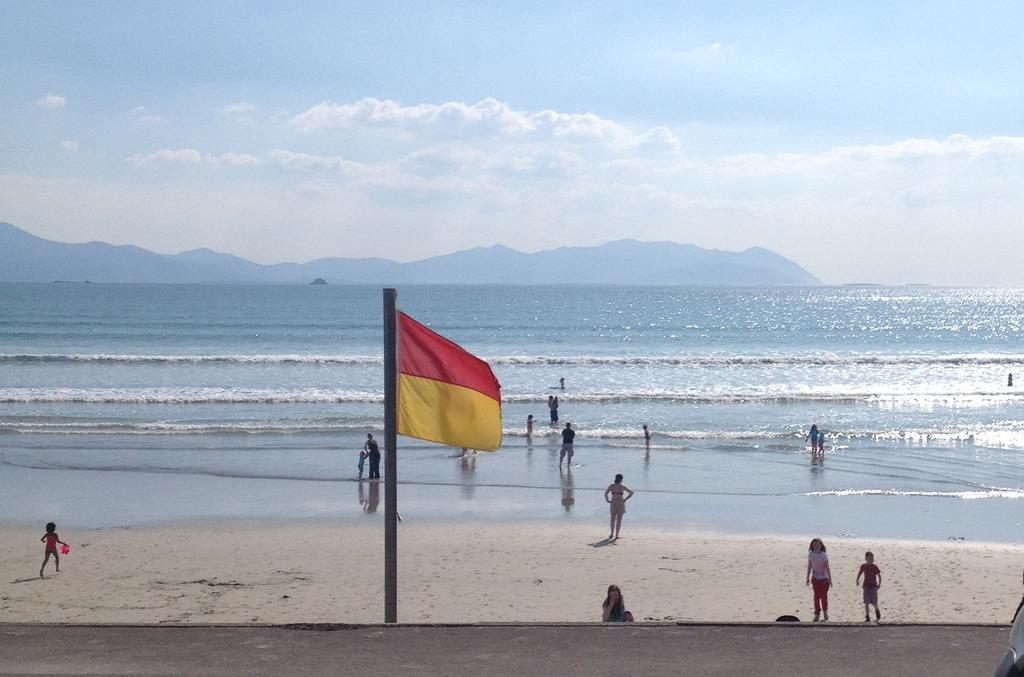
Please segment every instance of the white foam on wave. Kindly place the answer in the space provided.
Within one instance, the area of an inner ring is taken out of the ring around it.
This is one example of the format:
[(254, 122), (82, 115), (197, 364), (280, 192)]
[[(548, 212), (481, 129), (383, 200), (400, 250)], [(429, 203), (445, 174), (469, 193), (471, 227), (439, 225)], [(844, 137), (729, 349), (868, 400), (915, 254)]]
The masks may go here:
[(888, 489), (846, 489), (809, 492), (803, 495), (812, 496), (834, 496), (838, 497), (859, 496), (903, 496), (953, 498), (968, 500), (976, 500), (997, 498), (1016, 499), (1024, 499), (1024, 490), (1020, 489), (1000, 488), (989, 488), (980, 490), (948, 491), (931, 491)]
[(0, 363), (115, 363), (138, 364), (228, 364), (232, 363), (245, 364), (304, 364), (383, 365), (382, 356), (362, 355), (314, 355), (292, 354), (236, 354), (188, 355), (104, 354), (0, 354)]
[[(739, 366), (773, 366), (942, 365), (1007, 365), (1024, 364), (1024, 354), (982, 353), (950, 354), (871, 354), (796, 353), (798, 354), (752, 355), (598, 355), (480, 355), (489, 363), (497, 365), (551, 366), (566, 365), (651, 365), (704, 367)], [(383, 365), (382, 355), (292, 354), (193, 354), (161, 355), (134, 354), (17, 353), (0, 355), (0, 363), (98, 363), (203, 364), (306, 364)]]
[[(785, 390), (776, 386), (766, 390), (732, 391), (655, 389), (613, 392), (604, 391), (582, 392), (560, 395), (561, 403), (607, 403), (641, 401), (672, 402), (695, 404), (790, 403), (860, 403), (931, 406), (943, 404), (957, 404), (963, 406), (982, 406), (1024, 401), (1024, 391), (1008, 391), (1004, 389), (965, 389), (959, 392), (952, 388), (932, 391), (921, 388), (895, 387), (888, 389), (866, 387), (860, 390), (826, 389)], [(503, 401), (513, 403), (535, 403), (545, 401), (544, 395), (518, 393), (502, 393)]]
[(38, 422), (0, 421), (0, 433), (88, 435), (219, 435), (230, 434), (253, 435), (276, 435), (361, 432), (372, 431), (379, 422), (369, 421), (362, 423), (301, 422), (297, 423), (273, 422), (229, 422), (205, 424), (181, 422)]
[(197, 387), (189, 388), (88, 389), (78, 388), (0, 388), (0, 403), (99, 403), (122, 404), (234, 404), (257, 403), (277, 404), (294, 403), (383, 403), (383, 395), (361, 391), (316, 388), (274, 389)]

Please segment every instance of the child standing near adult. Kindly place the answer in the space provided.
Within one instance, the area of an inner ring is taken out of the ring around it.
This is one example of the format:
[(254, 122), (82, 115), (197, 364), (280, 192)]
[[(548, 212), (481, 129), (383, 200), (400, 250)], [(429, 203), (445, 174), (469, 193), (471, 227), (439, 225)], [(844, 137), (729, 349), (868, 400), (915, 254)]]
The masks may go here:
[(814, 607), (814, 621), (818, 622), (822, 614), (824, 621), (828, 621), (828, 592), (832, 585), (829, 563), (825, 545), (820, 538), (814, 538), (810, 543), (808, 554), (808, 559), (806, 575), (806, 585), (812, 586)]
[(52, 553), (55, 563), (57, 572), (59, 572), (59, 557), (57, 548), (57, 544), (66, 545), (65, 543), (59, 540), (59, 537), (55, 530), (56, 524), (52, 522), (46, 524), (46, 532), (40, 540), (45, 543), (45, 551), (44, 560), (40, 569), (40, 578), (44, 577), (43, 571)]
[(874, 554), (869, 551), (865, 553), (865, 561), (860, 567), (857, 576), (856, 582), (859, 586), (861, 581), (861, 576), (863, 576), (863, 598), (865, 609), (865, 623), (870, 623), (869, 606), (874, 606), (875, 610), (875, 618), (876, 622), (880, 622), (880, 611), (878, 605), (878, 590), (881, 584), (881, 573), (879, 567), (874, 564)]
[(359, 451), (359, 456), (357, 465), (358, 471), (358, 479), (361, 480), (363, 479), (364, 469), (366, 460), (368, 457), (368, 452), (365, 448)]

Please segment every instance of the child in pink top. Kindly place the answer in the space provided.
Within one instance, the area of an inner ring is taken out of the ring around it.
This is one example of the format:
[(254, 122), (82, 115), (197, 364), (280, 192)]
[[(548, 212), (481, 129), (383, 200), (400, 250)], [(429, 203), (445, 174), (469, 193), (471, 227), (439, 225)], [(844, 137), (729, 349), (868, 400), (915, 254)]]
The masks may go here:
[(59, 537), (55, 530), (56, 524), (52, 522), (46, 524), (46, 532), (40, 540), (45, 542), (45, 551), (44, 560), (40, 569), (40, 578), (44, 577), (44, 568), (52, 554), (55, 562), (57, 572), (59, 572), (59, 557), (57, 549), (57, 544), (66, 545), (64, 542), (59, 540)]
[(814, 615), (814, 621), (818, 622), (823, 611), (824, 621), (828, 621), (828, 592), (832, 585), (829, 564), (825, 546), (820, 538), (814, 538), (810, 543), (808, 554), (808, 559), (806, 575), (806, 584), (813, 587)]

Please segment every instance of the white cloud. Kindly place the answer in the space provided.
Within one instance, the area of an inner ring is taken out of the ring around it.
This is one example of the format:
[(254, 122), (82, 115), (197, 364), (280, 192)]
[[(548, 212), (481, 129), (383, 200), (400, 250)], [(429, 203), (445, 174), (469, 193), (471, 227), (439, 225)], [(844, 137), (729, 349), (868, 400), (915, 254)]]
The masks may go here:
[(861, 160), (917, 160), (925, 158), (958, 158), (1009, 157), (1024, 158), (1024, 137), (997, 136), (980, 139), (973, 139), (964, 134), (954, 134), (943, 140), (913, 138), (885, 145), (867, 145), (840, 147), (834, 150), (833, 154), (844, 159)]
[(79, 152), (79, 142), (72, 140), (65, 140), (60, 143), (60, 147), (66, 152), (70, 154), (74, 154)]
[(204, 160), (207, 165), (218, 168), (227, 167), (247, 167), (261, 164), (260, 158), (250, 154), (225, 153), (220, 155), (208, 155), (204, 156)]
[(579, 155), (565, 149), (553, 148), (540, 144), (507, 147), (494, 151), (485, 151), (466, 145), (458, 144), (449, 146), (433, 147), (414, 152), (401, 159), (396, 165), (398, 169), (424, 176), (438, 176), (458, 174), (476, 174), (482, 172), (527, 179), (538, 179), (558, 177), (565, 178), (583, 173), (588, 167), (586, 160)]
[(686, 48), (657, 48), (647, 51), (648, 58), (655, 63), (669, 66), (695, 68), (711, 67), (721, 62), (722, 58), (736, 50), (737, 43), (724, 43), (717, 41), (712, 43)]
[[(274, 191), (290, 208), (259, 216), (270, 233), (274, 224), (305, 219), (304, 238), (324, 244), (336, 235), (339, 250), (286, 245), (286, 249), (247, 252), (267, 260), (300, 259), (344, 251), (346, 255), (368, 255), (380, 245), (407, 259), (498, 242), (529, 250), (598, 242), (628, 235), (641, 239), (688, 241), (703, 246), (739, 250), (758, 243), (795, 258), (825, 279), (836, 282), (863, 280), (1007, 284), (1016, 278), (985, 265), (986, 252), (1024, 247), (1024, 236), (1011, 225), (1024, 219), (1024, 197), (1018, 189), (1024, 177), (1024, 137), (1005, 136), (904, 139), (887, 143), (841, 146), (803, 153), (753, 153), (703, 157), (661, 150), (665, 144), (654, 138), (655, 152), (645, 152), (637, 140), (655, 132), (634, 133), (630, 151), (604, 141), (620, 134), (616, 121), (574, 115), (563, 121), (551, 112), (527, 116), (534, 127), (522, 133), (514, 120), (489, 135), (471, 133), (453, 138), (420, 133), (398, 144), (367, 142), (362, 134), (330, 141), (334, 147), (355, 149), (352, 154), (313, 154), (279, 147), (262, 154), (211, 154), (195, 148), (167, 148), (126, 158), (131, 165), (222, 169), (216, 180), (196, 179), (195, 190), (208, 191), (211, 204), (218, 193), (231, 190), (237, 203), (245, 192)], [(808, 237), (844, 256), (826, 256), (807, 250)], [(260, 165), (281, 171), (238, 174), (225, 170)], [(955, 258), (959, 265), (947, 270), (933, 262)], [(578, 143), (578, 124), (593, 143)], [(357, 233), (364, 247), (355, 248)], [(909, 259), (900, 253), (920, 252)]]
[(359, 169), (361, 165), (347, 160), (340, 156), (325, 156), (300, 153), (282, 149), (273, 149), (268, 154), (269, 160), (280, 167), (309, 171), (313, 170), (348, 171)]
[(146, 106), (140, 105), (134, 107), (128, 111), (128, 115), (132, 117), (135, 122), (143, 124), (149, 124), (161, 122), (162, 118), (161, 116), (151, 112)]
[(515, 111), (507, 104), (489, 97), (473, 105), (454, 101), (439, 104), (423, 104), (405, 106), (395, 101), (366, 98), (353, 103), (341, 104), (321, 103), (293, 117), (289, 122), (301, 131), (309, 132), (334, 130), (385, 129), (408, 135), (429, 135), (464, 139), (468, 137), (493, 138), (505, 141), (533, 141), (551, 139), (569, 142), (605, 144), (610, 150), (624, 151), (637, 148), (675, 151), (679, 146), (678, 139), (667, 128), (657, 127), (638, 133), (621, 124), (592, 113), (567, 113), (545, 110), (530, 113)]
[(233, 102), (222, 107), (221, 111), (225, 113), (234, 114), (244, 114), (255, 110), (255, 105), (247, 102)]
[(125, 158), (125, 161), (136, 166), (150, 166), (160, 164), (187, 164), (198, 165), (202, 163), (203, 156), (197, 149), (187, 148), (173, 150), (168, 148), (165, 148), (154, 152), (146, 154), (136, 154)]
[(47, 109), (63, 108), (66, 104), (66, 100), (64, 96), (52, 94), (49, 94), (36, 101), (36, 106)]
[(206, 166), (217, 168), (251, 166), (260, 164), (260, 159), (253, 155), (247, 154), (227, 153), (219, 155), (204, 154), (193, 148), (187, 148), (175, 149), (165, 148), (148, 154), (135, 154), (124, 158), (127, 163), (140, 167), (147, 167), (159, 165), (181, 165)]
[[(952, 170), (949, 165), (964, 161), (977, 164), (973, 171), (976, 176), (986, 172), (985, 164), (995, 162), (1014, 162), (1024, 160), (1024, 136), (997, 136), (975, 139), (963, 134), (954, 134), (945, 139), (912, 138), (885, 144), (842, 146), (815, 153), (786, 153), (768, 154), (754, 153), (725, 156), (701, 162), (693, 171), (704, 174), (737, 177), (742, 176), (789, 176), (806, 175), (812, 178), (820, 178), (839, 171), (862, 174), (865, 178), (887, 176), (889, 172), (907, 172), (909, 165), (917, 165), (919, 171), (947, 172)], [(1007, 169), (1001, 166), (999, 172)]]

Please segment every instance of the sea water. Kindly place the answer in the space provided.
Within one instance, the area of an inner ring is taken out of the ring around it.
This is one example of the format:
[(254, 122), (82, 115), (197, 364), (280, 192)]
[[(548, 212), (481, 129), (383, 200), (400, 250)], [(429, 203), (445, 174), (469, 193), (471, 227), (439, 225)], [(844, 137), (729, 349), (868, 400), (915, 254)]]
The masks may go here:
[[(405, 519), (559, 519), (602, 526), (608, 510), (601, 494), (617, 471), (637, 493), (627, 519), (657, 525), (749, 533), (774, 532), (1019, 542), (1024, 492), (1024, 386), (1007, 386), (1009, 372), (1024, 378), (1024, 291), (914, 287), (737, 288), (556, 286), (412, 286), (399, 289), (399, 308), (490, 362), (502, 386), (505, 443), (499, 452), (461, 456), (461, 450), (399, 438), (400, 511)], [(0, 519), (21, 523), (59, 521), (99, 526), (200, 517), (307, 517), (380, 519), (382, 489), (377, 483), (355, 482), (357, 455), (367, 432), (383, 437), (382, 289), (356, 286), (0, 284)], [(568, 420), (578, 430), (573, 468), (558, 469), (559, 429)], [(827, 437), (824, 457), (809, 454), (803, 439), (815, 422)], [(559, 425), (548, 424), (548, 395), (560, 397)], [(525, 437), (528, 414), (535, 417), (534, 437)], [(649, 449), (643, 444), (642, 424), (653, 431)]]

